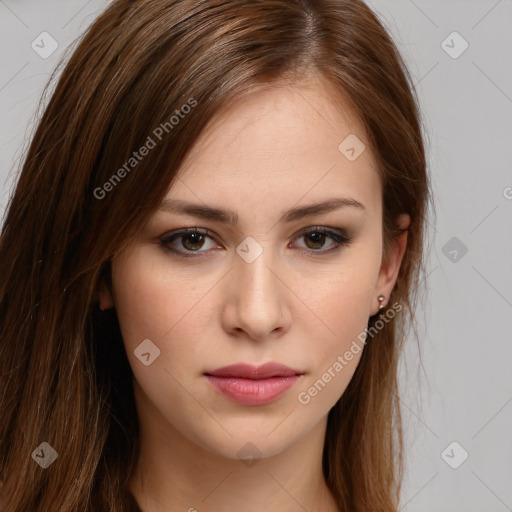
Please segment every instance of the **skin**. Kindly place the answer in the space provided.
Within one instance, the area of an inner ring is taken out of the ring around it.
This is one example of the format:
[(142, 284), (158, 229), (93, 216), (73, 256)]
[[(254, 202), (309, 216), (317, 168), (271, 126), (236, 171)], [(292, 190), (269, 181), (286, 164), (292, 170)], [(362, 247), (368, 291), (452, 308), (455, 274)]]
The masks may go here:
[[(129, 360), (133, 370), (135, 397), (141, 432), (141, 454), (130, 488), (144, 512), (263, 510), (285, 512), (320, 510), (329, 512), (338, 510), (322, 474), (321, 459), (328, 413), (344, 392), (361, 357), (361, 351), (307, 404), (298, 403), (298, 394), (309, 389), (348, 349), (366, 327), (370, 316), (378, 312), (378, 294), (388, 297), (394, 287), (406, 245), (407, 232), (398, 237), (388, 260), (382, 258), (382, 188), (370, 146), (353, 163), (338, 150), (338, 145), (352, 132), (365, 142), (365, 133), (350, 105), (343, 99), (340, 110), (333, 107), (341, 98), (317, 76), (293, 85), (280, 84), (261, 89), (232, 104), (201, 136), (180, 170), (179, 179), (165, 196), (237, 211), (237, 226), (161, 211), (153, 215), (141, 239), (124, 250), (112, 261), (112, 289), (104, 288), (99, 297), (102, 308), (115, 306)], [(273, 360), (305, 372), (295, 386), (269, 405), (240, 406), (211, 387), (203, 373), (229, 364), (247, 362), (259, 365)], [(353, 198), (365, 205), (365, 211), (347, 207), (288, 223), (277, 222), (283, 210), (345, 196)], [(186, 254), (203, 254), (197, 257), (181, 258), (163, 250), (159, 240), (174, 231), (192, 227), (208, 229), (217, 236), (200, 240), (184, 236), (167, 245)], [(316, 226), (345, 230), (354, 237), (350, 244), (328, 254), (324, 251), (336, 246), (334, 239), (301, 233)], [(133, 352), (144, 339), (150, 339), (161, 350), (160, 356), (145, 367)], [(259, 258), (248, 264), (235, 250), (248, 235), (264, 249)], [(249, 442), (256, 447), (255, 464), (248, 466), (236, 453)], [(411, 219), (405, 213), (398, 221), (406, 229)]]

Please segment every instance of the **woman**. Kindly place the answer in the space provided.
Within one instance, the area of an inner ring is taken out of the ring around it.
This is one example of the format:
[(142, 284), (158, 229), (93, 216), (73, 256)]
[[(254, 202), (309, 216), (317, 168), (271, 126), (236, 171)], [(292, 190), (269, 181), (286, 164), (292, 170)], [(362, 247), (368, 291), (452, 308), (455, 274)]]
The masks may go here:
[(403, 467), (397, 365), (408, 322), (413, 322), (423, 263), (424, 231), (430, 194), (417, 100), (406, 66), (379, 19), (362, 1), (346, 0), (152, 0), (140, 1), (116, 0), (88, 29), (63, 71), (34, 136), (5, 216), (0, 245), (1, 381), (0, 447), (2, 511), (107, 511), (248, 510), (397, 511)]

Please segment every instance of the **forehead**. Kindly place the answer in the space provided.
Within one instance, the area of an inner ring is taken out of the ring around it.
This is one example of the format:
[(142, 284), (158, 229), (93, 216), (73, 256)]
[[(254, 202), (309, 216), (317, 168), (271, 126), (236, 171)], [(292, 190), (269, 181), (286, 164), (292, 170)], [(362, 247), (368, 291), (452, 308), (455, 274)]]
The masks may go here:
[[(347, 100), (321, 79), (311, 78), (303, 82), (273, 84), (256, 90), (234, 101), (209, 124), (187, 157), (178, 173), (179, 177), (165, 198), (177, 198), (243, 210), (264, 205), (268, 208), (310, 203), (341, 195), (351, 197), (365, 204), (370, 213), (377, 213), (381, 207), (381, 185), (376, 162), (367, 142), (367, 136), (357, 114)], [(354, 161), (352, 147), (356, 150), (355, 156), (362, 151)]]

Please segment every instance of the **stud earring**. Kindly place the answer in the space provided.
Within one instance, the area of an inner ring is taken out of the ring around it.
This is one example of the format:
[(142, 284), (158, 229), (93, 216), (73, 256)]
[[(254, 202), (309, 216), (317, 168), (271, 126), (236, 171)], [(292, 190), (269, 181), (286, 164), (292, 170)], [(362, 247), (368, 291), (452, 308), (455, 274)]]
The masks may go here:
[(384, 295), (379, 295), (378, 298), (379, 304), (380, 302), (379, 306), (379, 310), (382, 310), (384, 307), (385, 306), (381, 303), (383, 302), (385, 298)]

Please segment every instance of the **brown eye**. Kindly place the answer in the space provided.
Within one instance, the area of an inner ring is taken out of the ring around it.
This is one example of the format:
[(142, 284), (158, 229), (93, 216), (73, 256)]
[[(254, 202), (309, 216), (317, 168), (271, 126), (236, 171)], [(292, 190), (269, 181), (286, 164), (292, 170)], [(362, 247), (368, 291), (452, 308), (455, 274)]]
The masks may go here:
[[(179, 257), (185, 258), (202, 257), (215, 248), (215, 234), (206, 229), (191, 228), (174, 232), (160, 239), (160, 244), (162, 249)], [(335, 251), (343, 246), (348, 246), (351, 242), (351, 238), (342, 230), (335, 230), (320, 227), (316, 227), (302, 233), (297, 239), (305, 239), (305, 246), (302, 246), (309, 255), (320, 256)], [(325, 249), (327, 239), (331, 239), (331, 244)], [(208, 240), (213, 244), (210, 247), (206, 247)]]
[[(203, 254), (209, 249), (215, 246), (213, 242), (214, 234), (207, 230), (200, 230), (196, 228), (192, 228), (187, 230), (182, 230), (169, 235), (161, 239), (160, 243), (163, 249), (178, 256), (187, 257), (201, 256)], [(204, 248), (205, 244), (209, 239), (211, 242), (211, 246)]]
[[(181, 236), (181, 238), (183, 247), (187, 249), (192, 251), (196, 250), (201, 249), (204, 244), (205, 239), (205, 235), (198, 233), (189, 233)], [(186, 242), (187, 240), (191, 243)]]
[(324, 233), (314, 231), (305, 235), (305, 240), (310, 240), (312, 241), (312, 245), (308, 245), (308, 248), (313, 249), (321, 249), (324, 245), (326, 237), (326, 234)]
[[(324, 228), (318, 227), (302, 233), (299, 237), (299, 239), (304, 239), (305, 247), (309, 253), (321, 255), (349, 245), (352, 239), (343, 231), (334, 231)], [(331, 243), (326, 250), (325, 248), (327, 239), (331, 239)]]

